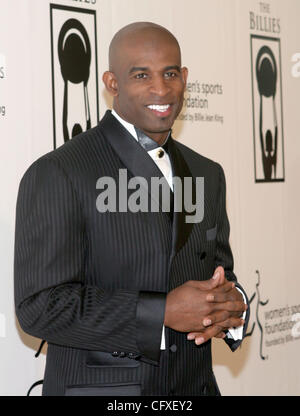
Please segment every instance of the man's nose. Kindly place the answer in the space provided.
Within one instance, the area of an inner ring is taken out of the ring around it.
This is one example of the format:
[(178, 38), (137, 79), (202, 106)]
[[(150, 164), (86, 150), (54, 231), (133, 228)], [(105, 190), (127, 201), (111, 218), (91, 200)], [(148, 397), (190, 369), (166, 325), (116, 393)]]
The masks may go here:
[(162, 97), (166, 95), (170, 92), (170, 87), (167, 81), (163, 76), (159, 75), (158, 76), (154, 76), (151, 83), (150, 88), (151, 93), (155, 94)]

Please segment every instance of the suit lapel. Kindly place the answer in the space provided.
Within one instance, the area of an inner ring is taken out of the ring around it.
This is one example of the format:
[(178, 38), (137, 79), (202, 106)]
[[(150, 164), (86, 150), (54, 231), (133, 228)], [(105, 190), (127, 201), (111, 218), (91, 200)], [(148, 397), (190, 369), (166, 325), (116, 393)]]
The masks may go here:
[(181, 206), (182, 210), (178, 212), (174, 212), (173, 222), (172, 251), (172, 258), (181, 249), (186, 242), (193, 228), (193, 223), (186, 223), (186, 215), (191, 215), (186, 210), (184, 202), (184, 178), (192, 178), (192, 194), (187, 196), (193, 200), (191, 201), (196, 201), (195, 194), (196, 196), (196, 186), (190, 170), (185, 160), (177, 146), (175, 141), (170, 137), (168, 141), (168, 146), (167, 150), (171, 161), (173, 173), (173, 177), (179, 177), (182, 185), (182, 192), (176, 192), (176, 186), (174, 186), (174, 206)]

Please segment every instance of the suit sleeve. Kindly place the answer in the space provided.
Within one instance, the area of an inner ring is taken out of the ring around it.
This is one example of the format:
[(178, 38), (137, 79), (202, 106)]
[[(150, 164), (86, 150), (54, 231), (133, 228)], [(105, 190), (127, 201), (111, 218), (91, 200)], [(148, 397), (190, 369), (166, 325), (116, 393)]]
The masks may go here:
[[(222, 167), (218, 164), (219, 170), (219, 196), (217, 218), (217, 240), (216, 259), (215, 266), (222, 266), (224, 269), (226, 278), (230, 281), (234, 281), (236, 286), (242, 291), (245, 296), (247, 302), (248, 308), (246, 312), (244, 328), (243, 329), (243, 337), (246, 335), (250, 312), (249, 302), (246, 293), (238, 282), (233, 270), (234, 263), (232, 253), (229, 242), (230, 227), (226, 210), (226, 184), (224, 172)], [(242, 340), (235, 340), (227, 337), (224, 339), (233, 352), (241, 345)]]
[[(80, 201), (71, 181), (57, 161), (44, 157), (34, 163), (25, 174), (20, 184), (17, 202), (16, 213), (14, 274), (15, 284), (15, 305), (17, 317), (23, 330), (31, 335), (52, 343), (76, 348), (109, 352), (120, 351), (131, 353), (132, 357), (154, 364), (159, 362), (161, 334), (164, 318), (165, 294), (153, 292), (142, 292), (131, 290), (104, 291), (100, 287), (87, 285), (85, 281), (85, 264), (87, 247), (86, 240), (85, 220)], [(145, 330), (149, 330), (149, 324), (152, 329), (150, 343), (146, 347), (141, 341)], [(153, 314), (153, 304), (156, 308)]]

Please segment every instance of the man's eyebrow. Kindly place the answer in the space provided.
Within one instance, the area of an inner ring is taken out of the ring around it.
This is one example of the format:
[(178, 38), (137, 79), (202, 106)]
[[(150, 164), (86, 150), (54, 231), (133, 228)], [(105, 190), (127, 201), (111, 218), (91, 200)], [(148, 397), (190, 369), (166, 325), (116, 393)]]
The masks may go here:
[[(137, 72), (144, 72), (149, 70), (149, 68), (147, 67), (132, 67), (129, 72), (129, 74), (131, 74)], [(176, 65), (172, 65), (164, 68), (164, 71), (175, 70), (179, 72), (180, 74), (181, 70), (180, 66)]]
[(150, 68), (146, 67), (132, 67), (129, 72), (129, 74), (131, 74), (135, 72), (144, 71), (146, 71)]
[(178, 71), (179, 72), (181, 72), (181, 68), (177, 65), (172, 65), (174, 66), (168, 66), (164, 68), (165, 71), (174, 70), (174, 69)]

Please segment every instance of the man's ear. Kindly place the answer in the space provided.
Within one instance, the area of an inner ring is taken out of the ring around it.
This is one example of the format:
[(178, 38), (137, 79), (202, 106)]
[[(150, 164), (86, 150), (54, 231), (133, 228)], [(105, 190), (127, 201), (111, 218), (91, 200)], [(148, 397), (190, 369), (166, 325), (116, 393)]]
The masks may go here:
[(184, 88), (186, 88), (187, 81), (188, 75), (188, 68), (186, 67), (182, 67), (181, 70), (182, 77), (184, 84)]
[(114, 73), (109, 71), (105, 71), (102, 77), (103, 83), (104, 83), (107, 90), (110, 94), (110, 95), (114, 96), (114, 97), (118, 95), (118, 85), (117, 80)]

